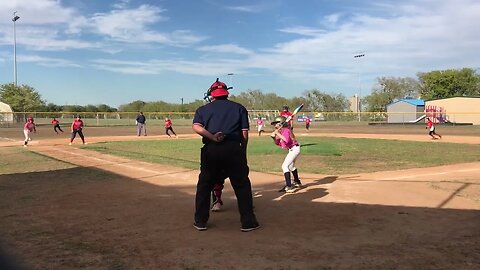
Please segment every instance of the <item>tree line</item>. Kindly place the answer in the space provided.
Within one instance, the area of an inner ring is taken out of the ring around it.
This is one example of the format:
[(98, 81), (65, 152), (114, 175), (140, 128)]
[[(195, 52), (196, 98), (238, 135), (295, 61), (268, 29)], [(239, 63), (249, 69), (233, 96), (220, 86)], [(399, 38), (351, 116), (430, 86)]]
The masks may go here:
[[(417, 73), (417, 78), (405, 77), (379, 77), (370, 94), (361, 99), (363, 111), (378, 112), (386, 112), (386, 106), (397, 99), (406, 98), (420, 98), (425, 100), (438, 99), (460, 96), (480, 97), (480, 77), (474, 69), (467, 68), (461, 69), (452, 69)], [(9, 104), (15, 112), (114, 112), (118, 111), (125, 112), (192, 112), (205, 103), (201, 98), (186, 104), (178, 104), (161, 101), (147, 102), (138, 100), (113, 108), (106, 104), (90, 105), (58, 105), (51, 103), (47, 103), (33, 87), (26, 85), (16, 86), (12, 83), (0, 85), (0, 101)], [(230, 99), (240, 103), (250, 110), (279, 110), (286, 105), (293, 109), (301, 103), (305, 104), (304, 111), (323, 112), (350, 112), (350, 101), (341, 93), (333, 93), (325, 90), (315, 89), (304, 91), (300, 97), (286, 98), (273, 93), (264, 93), (259, 89), (250, 89), (237, 95), (231, 95)]]

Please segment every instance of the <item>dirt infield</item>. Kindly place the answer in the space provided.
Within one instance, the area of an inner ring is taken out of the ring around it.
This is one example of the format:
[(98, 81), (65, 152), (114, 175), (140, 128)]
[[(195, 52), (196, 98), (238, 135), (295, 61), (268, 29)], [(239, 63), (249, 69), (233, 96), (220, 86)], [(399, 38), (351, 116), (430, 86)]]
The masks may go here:
[[(34, 269), (382, 269), (480, 269), (480, 162), (439, 167), (349, 175), (301, 175), (305, 187), (294, 194), (281, 194), (276, 191), (282, 184), (281, 175), (252, 172), (251, 177), (253, 187), (255, 210), (262, 228), (248, 233), (241, 233), (235, 197), (230, 185), (225, 185), (225, 211), (211, 214), (208, 231), (198, 232), (192, 227), (195, 189), (198, 171), (142, 162), (96, 153), (66, 145), (64, 137), (58, 139), (43, 139), (32, 143), (30, 150), (79, 166), (70, 169), (0, 176), (0, 199), (2, 239), (14, 255)], [(349, 134), (339, 133), (334, 136), (428, 141), (426, 135), (362, 134)], [(124, 136), (112, 137), (86, 137), (91, 143), (108, 140), (163, 139), (164, 135), (149, 137)], [(479, 137), (450, 136), (441, 141), (480, 144)], [(15, 140), (0, 142), (0, 146), (10, 146), (19, 143)], [(319, 133), (302, 136), (333, 136)], [(191, 134), (180, 136), (184, 138), (196, 136)]]

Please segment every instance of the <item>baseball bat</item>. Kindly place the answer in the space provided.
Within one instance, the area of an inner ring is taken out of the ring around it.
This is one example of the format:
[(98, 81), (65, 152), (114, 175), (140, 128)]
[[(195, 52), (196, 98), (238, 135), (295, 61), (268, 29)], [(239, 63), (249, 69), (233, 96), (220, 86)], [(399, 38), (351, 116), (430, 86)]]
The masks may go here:
[(288, 116), (285, 121), (285, 122), (289, 122), (297, 113), (301, 111), (304, 106), (303, 102), (302, 104), (301, 104), (297, 107), (296, 107), (292, 113), (292, 115)]

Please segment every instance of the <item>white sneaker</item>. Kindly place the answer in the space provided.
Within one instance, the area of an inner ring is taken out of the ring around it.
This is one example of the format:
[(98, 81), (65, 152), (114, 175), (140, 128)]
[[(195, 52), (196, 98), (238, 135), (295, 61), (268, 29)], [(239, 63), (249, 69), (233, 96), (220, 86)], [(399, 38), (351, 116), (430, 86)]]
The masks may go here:
[(84, 144), (85, 145), (89, 143), (86, 142), (82, 144)]
[(71, 141), (69, 144), (70, 145), (72, 145)]
[(221, 205), (220, 203), (216, 203), (212, 206), (211, 210), (214, 212), (222, 211), (221, 210)]
[(296, 188), (292, 187), (288, 187), (288, 185), (285, 189), (285, 192), (288, 193), (293, 193), (297, 191)]
[(23, 147), (27, 147), (27, 145), (23, 145)]

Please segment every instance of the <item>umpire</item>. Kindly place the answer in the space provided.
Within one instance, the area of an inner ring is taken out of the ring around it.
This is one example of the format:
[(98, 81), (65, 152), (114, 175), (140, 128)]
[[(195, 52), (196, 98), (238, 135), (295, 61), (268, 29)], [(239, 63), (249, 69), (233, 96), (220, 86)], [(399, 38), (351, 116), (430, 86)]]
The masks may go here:
[(217, 79), (207, 91), (207, 97), (213, 101), (197, 109), (194, 116), (192, 128), (197, 134), (201, 135), (204, 145), (201, 150), (201, 161), (200, 172), (197, 187), (195, 205), (194, 226), (197, 230), (202, 231), (207, 229), (206, 225), (209, 218), (210, 206), (210, 194), (217, 180), (225, 176), (229, 177), (237, 198), (241, 224), (241, 231), (247, 232), (260, 228), (253, 211), (253, 200), (246, 155), (249, 126), (247, 109), (239, 103), (228, 100), (229, 93), (226, 84)]

